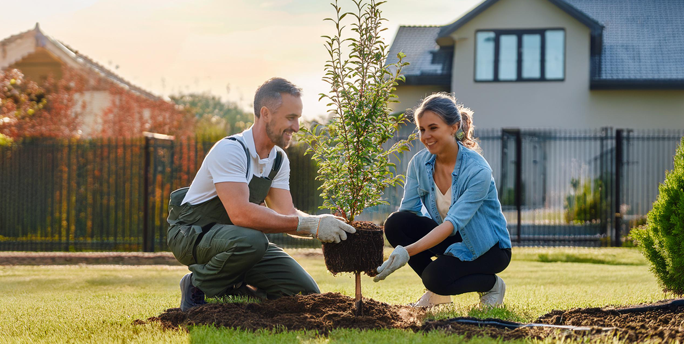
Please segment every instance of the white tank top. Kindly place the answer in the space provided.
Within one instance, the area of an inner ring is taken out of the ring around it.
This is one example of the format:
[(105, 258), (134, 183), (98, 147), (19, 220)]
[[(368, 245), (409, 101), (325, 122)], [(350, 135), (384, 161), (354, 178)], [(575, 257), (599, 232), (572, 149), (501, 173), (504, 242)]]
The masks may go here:
[(442, 194), (439, 188), (435, 182), (436, 196), (436, 203), (438, 211), (443, 220), (446, 216), (448, 211), (451, 204), (451, 193), (452, 187), (450, 186), (446, 193), (447, 194)]

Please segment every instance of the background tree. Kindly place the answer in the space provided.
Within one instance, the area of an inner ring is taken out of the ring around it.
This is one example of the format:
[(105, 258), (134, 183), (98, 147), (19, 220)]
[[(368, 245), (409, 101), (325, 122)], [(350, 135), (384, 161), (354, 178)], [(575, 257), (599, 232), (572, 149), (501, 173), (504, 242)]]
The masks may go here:
[(684, 294), (684, 137), (674, 156), (674, 169), (666, 173), (665, 181), (659, 186), (659, 194), (653, 206), (652, 210), (648, 213), (646, 225), (632, 231), (631, 236), (636, 242), (644, 255), (651, 262), (651, 268), (666, 292), (670, 291), (680, 296)]
[(160, 98), (152, 99), (133, 93), (116, 85), (112, 84), (108, 87), (111, 98), (111, 103), (101, 114), (102, 125), (100, 136), (105, 137), (140, 137), (143, 131), (148, 131), (171, 135), (181, 138), (193, 135), (196, 120), (193, 115), (180, 106)]
[(169, 96), (175, 104), (181, 106), (197, 118), (197, 122), (195, 132), (198, 136), (219, 137), (238, 133), (250, 127), (253, 122), (253, 114), (240, 109), (236, 103), (228, 101), (223, 101), (217, 96), (207, 93), (190, 93)]
[(78, 99), (78, 94), (83, 92), (86, 87), (85, 77), (69, 68), (63, 67), (63, 78), (59, 80), (49, 77), (40, 84), (34, 81), (27, 80), (19, 70), (0, 71), (0, 132), (5, 138), (13, 141), (21, 138), (36, 137), (66, 138), (79, 136), (83, 113), (87, 105), (84, 101)]

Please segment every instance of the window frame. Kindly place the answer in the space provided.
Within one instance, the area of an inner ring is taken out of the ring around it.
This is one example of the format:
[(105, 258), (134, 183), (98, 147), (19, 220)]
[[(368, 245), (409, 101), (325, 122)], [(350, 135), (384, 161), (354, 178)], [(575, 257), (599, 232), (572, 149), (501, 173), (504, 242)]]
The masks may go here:
[[(545, 28), (543, 29), (480, 29), (475, 31), (474, 47), (473, 74), (473, 80), (477, 83), (496, 83), (519, 82), (564, 82), (566, 77), (567, 37), (565, 28)], [(545, 31), (563, 31), (563, 78), (547, 79), (545, 70), (546, 60), (546, 38)], [(477, 60), (477, 35), (481, 32), (490, 32), (494, 33), (494, 51), (493, 80), (478, 80), (476, 75), (478, 58)], [(518, 49), (517, 53), (516, 80), (499, 80), (499, 67), (500, 35), (515, 35), (517, 38)], [(527, 34), (539, 34), (541, 39), (540, 52), (540, 78), (522, 78), (522, 67), (523, 63), (522, 56), (523, 54), (522, 49), (523, 35)]]

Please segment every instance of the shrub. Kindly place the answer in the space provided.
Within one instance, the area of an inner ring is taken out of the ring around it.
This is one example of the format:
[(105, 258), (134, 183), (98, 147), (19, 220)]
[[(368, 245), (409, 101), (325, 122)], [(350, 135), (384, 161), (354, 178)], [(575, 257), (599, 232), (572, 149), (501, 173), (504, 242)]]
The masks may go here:
[(646, 225), (634, 230), (630, 236), (635, 239), (642, 252), (652, 265), (652, 270), (665, 290), (680, 295), (684, 295), (684, 137), (674, 156), (674, 169), (666, 173), (665, 181), (659, 187), (659, 194), (653, 206), (652, 210), (648, 213)]
[(4, 147), (11, 146), (13, 142), (12, 138), (1, 133), (0, 134), (0, 147)]
[(604, 220), (608, 208), (608, 204), (602, 195), (604, 191), (603, 182), (601, 178), (597, 178), (593, 180), (593, 188), (592, 182), (588, 181), (581, 183), (579, 179), (572, 178), (571, 185), (573, 190), (572, 194), (567, 195), (564, 204), (565, 214), (565, 220), (569, 223), (582, 224)]

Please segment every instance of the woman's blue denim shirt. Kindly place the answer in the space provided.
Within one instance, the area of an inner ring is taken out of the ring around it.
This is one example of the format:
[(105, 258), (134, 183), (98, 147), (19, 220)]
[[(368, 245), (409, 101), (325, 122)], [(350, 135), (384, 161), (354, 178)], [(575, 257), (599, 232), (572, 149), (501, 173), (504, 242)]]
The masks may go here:
[(444, 253), (466, 261), (473, 261), (486, 252), (496, 244), (501, 248), (511, 248), (510, 236), (506, 226), (506, 221), (501, 209), (491, 168), (487, 162), (481, 155), (459, 143), (459, 151), (452, 177), (452, 187), (451, 204), (445, 219), (441, 218), (436, 203), (435, 187), (433, 175), (436, 156), (424, 149), (416, 154), (409, 163), (403, 198), (398, 211), (408, 211), (424, 216), (422, 209), (426, 209), (429, 216), (439, 224), (449, 220), (454, 226), (453, 235), (460, 233), (463, 241), (450, 245)]

